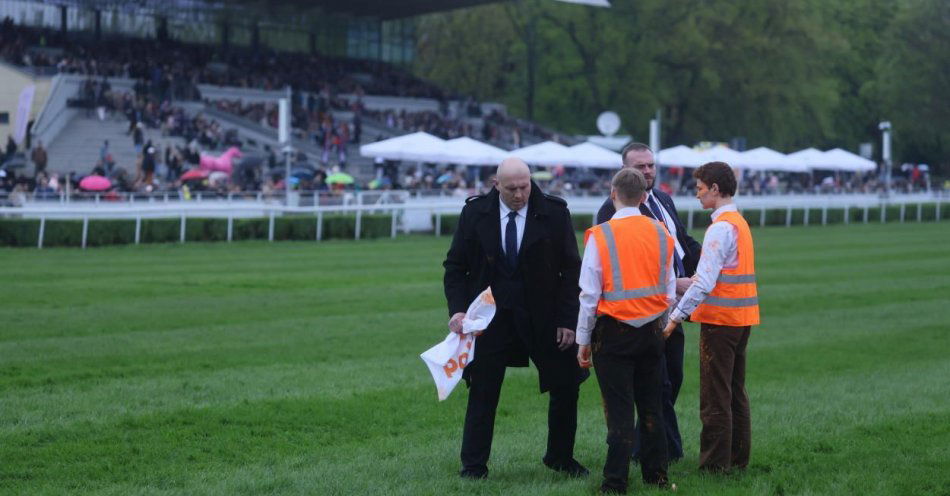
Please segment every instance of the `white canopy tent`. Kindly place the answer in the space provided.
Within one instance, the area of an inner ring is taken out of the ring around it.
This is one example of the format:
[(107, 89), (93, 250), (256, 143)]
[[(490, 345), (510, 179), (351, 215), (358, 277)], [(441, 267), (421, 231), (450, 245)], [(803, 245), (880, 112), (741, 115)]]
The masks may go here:
[(520, 158), (530, 165), (549, 166), (562, 165), (570, 161), (574, 157), (569, 148), (561, 144), (550, 141), (544, 142), (524, 147), (510, 152), (509, 156)]
[(839, 148), (837, 148), (824, 152), (824, 159), (831, 167), (815, 167), (820, 169), (827, 168), (832, 170), (836, 170), (858, 172), (865, 172), (877, 170), (876, 163), (872, 161), (855, 154)]
[(692, 167), (697, 167), (709, 161), (699, 152), (691, 148), (684, 145), (677, 146), (661, 150), (656, 155), (655, 160), (658, 165), (669, 167), (673, 166)]
[(585, 142), (569, 147), (568, 149), (571, 155), (570, 159), (564, 162), (564, 165), (586, 167), (609, 169), (619, 169), (622, 165), (622, 158), (620, 154), (589, 142)]
[(700, 165), (708, 162), (717, 161), (723, 162), (735, 166), (736, 162), (741, 160), (741, 153), (726, 147), (721, 146), (717, 146), (699, 152), (704, 160)]
[(478, 141), (468, 137), (458, 137), (444, 142), (442, 159), (437, 161), (466, 165), (479, 165), (496, 166), (510, 154), (507, 151)]
[(814, 148), (809, 148), (791, 153), (788, 156), (796, 159), (802, 162), (810, 169), (819, 169), (832, 167), (831, 165), (826, 157), (824, 152)]
[(439, 138), (423, 132), (417, 132), (411, 134), (400, 136), (361, 146), (359, 153), (363, 156), (390, 160), (423, 161), (429, 162), (440, 161), (438, 157), (442, 155), (445, 147), (445, 141)]
[(798, 158), (794, 158), (774, 150), (766, 147), (760, 147), (740, 153), (739, 158), (729, 164), (736, 167), (743, 167), (752, 170), (793, 172), (808, 172), (808, 168), (804, 161)]

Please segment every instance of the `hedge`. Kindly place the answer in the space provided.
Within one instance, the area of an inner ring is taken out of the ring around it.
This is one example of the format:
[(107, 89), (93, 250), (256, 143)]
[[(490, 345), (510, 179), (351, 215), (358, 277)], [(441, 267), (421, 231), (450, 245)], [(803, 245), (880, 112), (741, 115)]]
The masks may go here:
[[(87, 246), (97, 246), (134, 243), (135, 219), (112, 220), (90, 219), (87, 234)], [(37, 246), (40, 221), (36, 219), (12, 219), (0, 218), (0, 246)], [(316, 217), (309, 215), (275, 217), (274, 240), (316, 240)], [(47, 220), (44, 227), (44, 246), (82, 246), (82, 220)], [(218, 242), (227, 240), (227, 218), (187, 218), (186, 223), (186, 242)], [(180, 241), (180, 219), (176, 218), (142, 219), (140, 243), (166, 243)], [(355, 239), (355, 214), (323, 215), (321, 239)], [(232, 240), (268, 240), (269, 218), (234, 218)], [(390, 237), (392, 219), (389, 214), (361, 215), (361, 238)], [(762, 225), (762, 216), (764, 212), (766, 226), (784, 226), (787, 222), (788, 208), (762, 209), (751, 208), (741, 212), (753, 228)], [(827, 208), (826, 224), (855, 223), (863, 223), (865, 219), (865, 208)], [(459, 214), (441, 215), (440, 235), (452, 235), (457, 227)], [(582, 231), (590, 227), (593, 219), (593, 214), (574, 214), (571, 219), (575, 230)], [(707, 227), (710, 221), (709, 212), (694, 210), (692, 227), (697, 230)], [(921, 221), (934, 221), (936, 217), (936, 203), (924, 203), (920, 212)], [(886, 222), (900, 222), (900, 205), (889, 205), (885, 209)], [(808, 225), (822, 225), (822, 209), (810, 207), (808, 211)], [(916, 222), (918, 217), (918, 204), (907, 204), (903, 218), (904, 222)], [(805, 218), (805, 208), (792, 208), (791, 225), (803, 225)], [(872, 224), (881, 222), (881, 206), (867, 208), (867, 221)], [(950, 220), (950, 201), (940, 204), (940, 220)], [(679, 212), (683, 225), (689, 225), (689, 211), (683, 210)]]
[[(87, 235), (87, 246), (98, 246), (118, 244), (133, 244), (135, 240), (135, 219), (111, 220), (89, 219)], [(40, 221), (36, 219), (0, 219), (0, 246), (37, 246)], [(69, 220), (46, 220), (44, 228), (43, 247), (82, 245), (82, 220), (73, 219)], [(274, 218), (274, 240), (316, 240), (316, 216), (288, 216)], [(213, 242), (227, 240), (227, 218), (186, 218), (186, 242)], [(141, 243), (157, 243), (180, 242), (180, 218), (164, 218), (160, 219), (142, 219), (140, 238)], [(354, 239), (356, 215), (323, 215), (321, 239)], [(233, 219), (232, 240), (268, 240), (269, 218)], [(361, 238), (389, 237), (391, 233), (391, 215), (361, 215)]]

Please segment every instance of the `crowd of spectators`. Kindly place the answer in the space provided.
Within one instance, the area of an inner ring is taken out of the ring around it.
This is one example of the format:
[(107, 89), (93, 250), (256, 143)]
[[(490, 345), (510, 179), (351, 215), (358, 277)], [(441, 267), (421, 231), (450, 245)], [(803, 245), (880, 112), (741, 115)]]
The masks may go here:
[(177, 99), (191, 97), (198, 83), (270, 90), (282, 89), (289, 86), (297, 90), (319, 92), (329, 85), (337, 93), (369, 94), (442, 99), (446, 97), (438, 87), (420, 80), (385, 62), (329, 57), (317, 54), (279, 52), (263, 47), (220, 46), (186, 43), (168, 39), (146, 39), (126, 37), (108, 42), (96, 40), (88, 33), (65, 34), (53, 29), (18, 26), (9, 17), (0, 22), (0, 57), (13, 64), (26, 67), (56, 68), (57, 72), (95, 76), (122, 77), (145, 80), (165, 93), (173, 93)]

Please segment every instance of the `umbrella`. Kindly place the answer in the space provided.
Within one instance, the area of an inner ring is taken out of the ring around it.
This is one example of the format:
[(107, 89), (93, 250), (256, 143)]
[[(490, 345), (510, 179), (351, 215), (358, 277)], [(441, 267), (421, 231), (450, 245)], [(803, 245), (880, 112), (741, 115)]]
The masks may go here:
[(342, 172), (338, 172), (328, 176), (325, 181), (325, 183), (330, 184), (351, 184), (354, 182), (354, 178), (348, 174)]
[(438, 177), (436, 180), (437, 185), (438, 184), (442, 184), (452, 179), (453, 175), (454, 174), (446, 172)]
[(312, 180), (316, 173), (314, 169), (307, 167), (297, 167), (291, 171), (291, 176), (301, 178), (299, 179)]
[(80, 188), (87, 191), (105, 191), (112, 187), (110, 180), (102, 176), (96, 175), (90, 175), (82, 179), (79, 184)]
[(553, 174), (549, 171), (538, 171), (531, 174), (531, 178), (538, 180), (549, 180), (553, 179)]
[(208, 177), (211, 171), (204, 169), (192, 169), (185, 172), (180, 178), (181, 181), (188, 181), (193, 180), (204, 179)]

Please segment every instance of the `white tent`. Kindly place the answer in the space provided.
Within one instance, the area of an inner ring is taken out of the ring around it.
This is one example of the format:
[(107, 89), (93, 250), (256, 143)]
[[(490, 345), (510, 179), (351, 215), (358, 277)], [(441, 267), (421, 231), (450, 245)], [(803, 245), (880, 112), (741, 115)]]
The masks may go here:
[(359, 151), (362, 156), (392, 160), (419, 161), (440, 161), (438, 157), (443, 153), (445, 141), (439, 138), (423, 132), (417, 132), (361, 146)]
[(697, 167), (709, 161), (702, 153), (684, 145), (677, 146), (661, 150), (657, 153), (655, 158), (657, 165), (670, 167), (671, 166)]
[(831, 165), (830, 169), (834, 170), (851, 171), (872, 171), (876, 170), (876, 163), (840, 148), (836, 148), (831, 150), (824, 152), (825, 161)]
[(496, 166), (510, 154), (507, 151), (478, 141), (468, 137), (458, 137), (444, 142), (442, 159), (437, 161), (466, 165), (487, 165)]
[(622, 158), (620, 154), (589, 142), (584, 142), (568, 148), (572, 156), (570, 160), (564, 162), (564, 165), (610, 169), (619, 169), (622, 165)]
[(807, 166), (801, 159), (793, 158), (779, 152), (766, 147), (760, 147), (740, 153), (739, 157), (734, 161), (729, 164), (736, 167), (744, 167), (751, 170), (784, 171), (787, 172), (808, 172)]
[(709, 162), (716, 161), (725, 162), (731, 166), (735, 166), (735, 162), (741, 159), (741, 153), (726, 147), (720, 146), (716, 146), (703, 151), (699, 152), (704, 159), (703, 164)]
[(530, 165), (549, 166), (562, 165), (571, 160), (573, 155), (569, 148), (561, 144), (550, 141), (547, 141), (518, 149), (509, 153), (509, 156), (520, 158)]
[(802, 162), (810, 169), (826, 169), (834, 167), (829, 161), (824, 152), (814, 148), (808, 148), (796, 152), (790, 153), (788, 156)]

